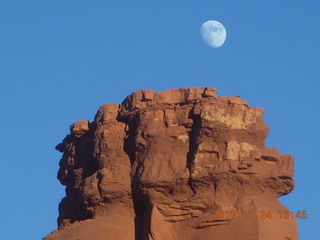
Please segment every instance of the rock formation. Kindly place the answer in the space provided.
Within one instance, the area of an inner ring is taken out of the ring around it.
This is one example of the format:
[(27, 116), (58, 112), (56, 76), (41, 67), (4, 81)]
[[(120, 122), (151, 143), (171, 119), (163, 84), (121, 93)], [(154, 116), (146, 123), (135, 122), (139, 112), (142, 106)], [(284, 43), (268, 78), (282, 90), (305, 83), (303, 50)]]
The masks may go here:
[(156, 93), (151, 90), (142, 90), (133, 93), (124, 100), (122, 104), (104, 104), (98, 111), (93, 122), (81, 120), (71, 125), (69, 135), (55, 148), (64, 154), (59, 164), (58, 178), (62, 184), (66, 186), (66, 196), (59, 205), (58, 229), (43, 239), (48, 240), (94, 240), (208, 240), (297, 240), (296, 221), (294, 217), (281, 218), (279, 211), (288, 211), (278, 202), (277, 198), (293, 190), (293, 156), (280, 154), (275, 148), (265, 147), (265, 139), (269, 130), (263, 119), (263, 109), (249, 107), (247, 102), (237, 97), (218, 97), (214, 88), (198, 88), (174, 89)]

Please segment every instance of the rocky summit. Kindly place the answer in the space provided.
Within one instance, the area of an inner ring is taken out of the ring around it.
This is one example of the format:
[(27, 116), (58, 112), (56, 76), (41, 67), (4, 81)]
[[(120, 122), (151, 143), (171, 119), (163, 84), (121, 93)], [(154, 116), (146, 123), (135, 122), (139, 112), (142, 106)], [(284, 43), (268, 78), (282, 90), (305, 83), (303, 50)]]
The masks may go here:
[(263, 120), (264, 109), (249, 107), (247, 102), (237, 97), (218, 97), (214, 87), (174, 89), (160, 92), (149, 90), (142, 90), (132, 93), (120, 105), (112, 103), (101, 106), (92, 122), (81, 120), (71, 125), (70, 132), (55, 148), (63, 154), (59, 164), (58, 178), (62, 184), (66, 186), (66, 194), (59, 206), (58, 229), (42, 239), (48, 240), (223, 240), (297, 240), (296, 219), (288, 209), (279, 203), (278, 198), (291, 192), (294, 186), (293, 175), (293, 156), (280, 154), (277, 149), (266, 147), (265, 142), (269, 129)]

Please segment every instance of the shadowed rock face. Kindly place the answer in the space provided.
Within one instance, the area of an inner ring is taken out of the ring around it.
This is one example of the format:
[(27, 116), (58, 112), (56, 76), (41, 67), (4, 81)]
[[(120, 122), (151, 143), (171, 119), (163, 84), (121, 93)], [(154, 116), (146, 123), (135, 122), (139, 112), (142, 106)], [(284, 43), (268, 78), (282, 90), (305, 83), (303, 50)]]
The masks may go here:
[(265, 240), (298, 239), (295, 218), (281, 219), (278, 211), (288, 210), (278, 202), (277, 198), (293, 190), (293, 156), (280, 154), (275, 148), (264, 147), (269, 128), (263, 121), (263, 109), (248, 107), (247, 103), (238, 97), (217, 97), (215, 88), (189, 88), (187, 89), (175, 89), (156, 93), (151, 90), (143, 90), (135, 92), (126, 98), (121, 105), (115, 104), (105, 104), (98, 111), (93, 122), (79, 121), (70, 126), (71, 133), (55, 148), (63, 153), (57, 178), (66, 186), (66, 194), (59, 206), (58, 230), (47, 236), (46, 240), (74, 239), (149, 240), (169, 240), (173, 239), (194, 240), (240, 240)]

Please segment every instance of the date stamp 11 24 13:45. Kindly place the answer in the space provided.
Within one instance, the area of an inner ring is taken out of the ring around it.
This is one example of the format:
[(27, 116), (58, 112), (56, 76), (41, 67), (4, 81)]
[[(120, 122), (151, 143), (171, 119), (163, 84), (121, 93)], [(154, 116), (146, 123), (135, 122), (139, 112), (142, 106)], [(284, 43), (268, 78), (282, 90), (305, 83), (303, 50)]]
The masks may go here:
[(263, 220), (274, 219), (292, 219), (296, 218), (301, 219), (305, 219), (308, 217), (307, 212), (306, 210), (299, 211), (295, 212), (291, 212), (287, 210), (274, 211), (268, 210), (260, 210), (260, 212), (248, 211), (237, 211), (233, 210), (227, 211), (229, 210), (225, 211), (212, 211), (213, 215), (212, 218), (216, 220), (229, 220), (242, 219), (246, 220), (253, 219), (259, 219)]

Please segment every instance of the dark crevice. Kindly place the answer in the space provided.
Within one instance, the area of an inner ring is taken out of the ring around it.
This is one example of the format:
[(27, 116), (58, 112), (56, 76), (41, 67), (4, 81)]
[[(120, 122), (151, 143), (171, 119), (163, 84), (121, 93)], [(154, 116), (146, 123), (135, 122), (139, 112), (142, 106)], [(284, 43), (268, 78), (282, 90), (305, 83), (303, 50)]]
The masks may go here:
[(124, 141), (124, 150), (125, 152), (129, 157), (131, 165), (131, 167), (133, 166), (135, 161), (136, 155), (136, 151), (135, 147), (136, 143), (136, 136), (137, 130), (139, 123), (137, 116), (130, 121), (126, 122), (126, 123), (128, 127)]
[(200, 114), (195, 114), (194, 108), (195, 110), (196, 102), (191, 110), (188, 117), (193, 120), (193, 124), (192, 125), (191, 130), (189, 133), (189, 151), (187, 155), (187, 162), (186, 166), (189, 170), (189, 178), (188, 183), (190, 187), (194, 194), (196, 192), (196, 188), (194, 184), (194, 182), (191, 176), (191, 175), (194, 170), (194, 166), (195, 156), (198, 151), (198, 138), (200, 134), (201, 125), (201, 121)]
[(128, 127), (124, 141), (124, 150), (129, 157), (131, 165), (131, 193), (135, 214), (134, 222), (135, 226), (135, 240), (148, 240), (149, 238), (150, 221), (151, 215), (151, 205), (150, 205), (147, 197), (143, 193), (141, 189), (138, 173), (142, 163), (138, 163), (136, 158), (137, 146), (136, 137), (138, 133), (138, 127), (140, 126), (140, 122), (139, 115), (137, 114), (124, 122), (128, 125)]
[(144, 195), (143, 194), (140, 189), (140, 188), (137, 187), (132, 189), (132, 194), (134, 206), (135, 214), (134, 225), (135, 223), (135, 240), (148, 240), (149, 238), (150, 226), (151, 221), (152, 205), (140, 198)]
[(86, 134), (88, 134), (86, 141), (87, 141), (86, 146), (86, 150), (88, 154), (88, 155), (84, 163), (82, 177), (82, 179), (84, 179), (90, 176), (99, 170), (99, 165), (98, 161), (96, 157), (93, 157), (94, 153), (94, 135), (95, 133), (97, 128), (97, 124), (94, 122), (89, 125), (90, 131)]

